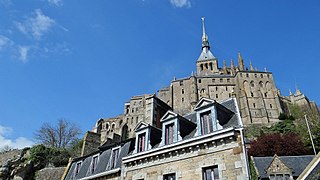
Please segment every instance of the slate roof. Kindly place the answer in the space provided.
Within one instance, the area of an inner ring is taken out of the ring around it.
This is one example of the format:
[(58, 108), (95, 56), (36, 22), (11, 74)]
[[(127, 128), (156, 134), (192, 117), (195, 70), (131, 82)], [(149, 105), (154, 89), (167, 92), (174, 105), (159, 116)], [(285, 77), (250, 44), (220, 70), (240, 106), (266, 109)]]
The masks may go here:
[[(226, 124), (223, 125), (223, 128), (234, 127), (241, 127), (241, 121), (239, 118), (236, 103), (236, 99), (234, 98), (230, 98), (220, 103), (216, 103), (219, 110), (219, 105), (221, 111), (221, 108), (225, 108), (231, 111), (233, 113), (229, 115), (231, 116), (229, 117), (224, 117), (228, 119), (226, 123)], [(191, 112), (193, 113), (187, 114), (183, 117), (185, 118), (195, 123), (195, 124), (197, 123), (196, 116), (196, 112)], [(224, 116), (228, 115), (229, 114), (225, 114)], [(221, 116), (220, 118), (222, 118)]]
[[(126, 156), (130, 154), (133, 149), (134, 145), (134, 139), (130, 139), (120, 144), (114, 144), (100, 147), (100, 150), (91, 154), (90, 155), (74, 159), (65, 178), (65, 180), (69, 180), (80, 179), (91, 176), (108, 171), (122, 167), (121, 166), (121, 159)], [(109, 164), (110, 162), (112, 147), (118, 147), (116, 146), (120, 146), (120, 152), (118, 157), (116, 161), (116, 164), (114, 168), (111, 168)], [(92, 174), (91, 171), (90, 173), (92, 160), (95, 155), (99, 156), (95, 171)], [(75, 177), (75, 171), (76, 165), (78, 162), (82, 162), (81, 167), (79, 172)]]
[[(314, 157), (314, 155), (304, 155), (302, 156), (278, 156), (281, 161), (287, 166), (293, 170), (293, 171), (292, 175), (295, 177), (299, 176), (301, 173), (311, 161)], [(266, 173), (266, 169), (268, 168), (270, 164), (273, 159), (273, 157), (253, 157), (254, 162), (257, 169), (259, 173), (260, 178), (268, 178), (268, 174)]]
[(210, 50), (206, 50), (208, 51), (202, 51), (197, 61), (203, 61), (215, 59), (217, 58), (212, 54)]

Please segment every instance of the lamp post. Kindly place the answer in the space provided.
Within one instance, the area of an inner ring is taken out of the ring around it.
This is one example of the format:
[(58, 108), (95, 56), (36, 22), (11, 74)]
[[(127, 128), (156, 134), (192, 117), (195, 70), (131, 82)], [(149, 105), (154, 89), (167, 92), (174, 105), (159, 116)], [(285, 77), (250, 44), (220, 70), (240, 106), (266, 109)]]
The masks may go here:
[(316, 152), (313, 140), (312, 136), (308, 122), (306, 113), (305, 115), (304, 115), (307, 126), (311, 141), (314, 152), (315, 155), (317, 155)]

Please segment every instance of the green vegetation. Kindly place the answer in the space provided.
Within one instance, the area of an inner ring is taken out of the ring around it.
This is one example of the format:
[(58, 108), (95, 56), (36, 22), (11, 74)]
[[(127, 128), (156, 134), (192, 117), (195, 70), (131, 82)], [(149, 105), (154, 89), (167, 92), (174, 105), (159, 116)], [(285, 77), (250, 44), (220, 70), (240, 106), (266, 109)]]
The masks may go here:
[[(305, 119), (304, 115), (306, 114), (308, 119), (309, 124), (316, 150), (318, 153), (320, 150), (320, 123), (319, 112), (315, 110), (311, 111), (306, 108), (300, 107), (296, 105), (289, 106), (289, 111), (292, 115), (288, 115), (284, 113), (280, 113), (279, 118), (280, 121), (276, 123), (269, 127), (265, 126), (252, 125), (245, 128), (245, 136), (250, 139), (254, 140), (261, 137), (264, 138), (268, 135), (280, 134), (280, 137), (283, 137), (287, 135), (292, 133), (296, 135), (296, 139), (302, 142), (303, 145), (306, 149), (308, 154), (313, 154), (313, 150)], [(289, 135), (286, 140), (290, 139), (291, 142), (292, 140)], [(304, 151), (299, 151), (302, 153)], [(278, 155), (280, 154), (276, 152)]]

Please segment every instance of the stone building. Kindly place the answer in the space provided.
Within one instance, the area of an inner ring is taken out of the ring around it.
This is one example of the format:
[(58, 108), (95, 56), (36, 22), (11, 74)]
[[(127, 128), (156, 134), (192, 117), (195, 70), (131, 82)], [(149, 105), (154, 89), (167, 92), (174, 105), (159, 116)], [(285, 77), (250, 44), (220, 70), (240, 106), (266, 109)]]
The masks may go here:
[(249, 179), (249, 174), (246, 150), (244, 142), (243, 127), (237, 103), (235, 98), (230, 98), (220, 103), (210, 99), (202, 98), (196, 105), (192, 112), (184, 116), (169, 110), (162, 116), (160, 120), (162, 126), (158, 127), (154, 124), (148, 123), (142, 121), (138, 123), (134, 130), (136, 134), (135, 138), (128, 139), (117, 143), (107, 144), (100, 147), (95, 151), (85, 156), (72, 160), (69, 164), (62, 179), (68, 180), (79, 179), (126, 179), (130, 180), (153, 179)]
[(306, 169), (307, 165), (311, 162), (314, 157), (314, 155), (292, 156), (279, 156), (275, 155), (272, 157), (251, 157), (251, 158), (254, 163), (254, 170), (255, 170), (258, 177), (258, 179), (265, 180), (283, 179), (290, 180), (297, 179), (302, 172)]
[(245, 125), (252, 124), (266, 124), (274, 122), (278, 120), (278, 117), (282, 110), (277, 89), (274, 82), (272, 73), (267, 71), (260, 71), (256, 68), (253, 67), (251, 63), (249, 68), (245, 67), (244, 60), (239, 51), (238, 56), (238, 63), (237, 67), (231, 59), (230, 67), (227, 67), (225, 60), (221, 69), (218, 65), (218, 60), (210, 50), (209, 40), (204, 28), (204, 18), (203, 20), (202, 51), (196, 62), (196, 73), (194, 73), (188, 77), (180, 79), (176, 79), (171, 82), (169, 87), (158, 90), (158, 97), (171, 106), (173, 110), (182, 114), (185, 114), (194, 108), (196, 102), (202, 97), (214, 99), (218, 102), (222, 100), (230, 97), (234, 94), (237, 98), (242, 118)]

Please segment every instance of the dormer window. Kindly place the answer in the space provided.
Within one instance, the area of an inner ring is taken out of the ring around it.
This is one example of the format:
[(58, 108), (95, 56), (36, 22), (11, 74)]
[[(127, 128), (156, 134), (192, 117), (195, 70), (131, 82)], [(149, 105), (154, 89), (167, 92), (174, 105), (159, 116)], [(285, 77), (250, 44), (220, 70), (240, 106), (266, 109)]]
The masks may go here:
[(166, 145), (171, 144), (173, 143), (174, 133), (174, 123), (172, 123), (165, 126), (165, 143)]
[(81, 160), (80, 162), (77, 162), (75, 170), (75, 172), (74, 176), (77, 176), (80, 171), (80, 169), (82, 164)]
[(115, 168), (117, 164), (117, 160), (119, 156), (119, 149), (121, 148), (114, 148), (116, 149), (112, 149), (112, 153), (110, 163), (110, 167), (111, 169)]
[(138, 143), (137, 152), (141, 152), (145, 151), (146, 144), (145, 143), (146, 137), (146, 133), (142, 133), (138, 135)]
[(97, 166), (98, 160), (98, 155), (96, 155), (92, 157), (91, 169), (90, 170), (91, 174), (93, 174)]
[(211, 115), (211, 111), (206, 111), (208, 112), (201, 113), (200, 116), (200, 123), (201, 133), (202, 135), (207, 134), (213, 131), (213, 125)]

